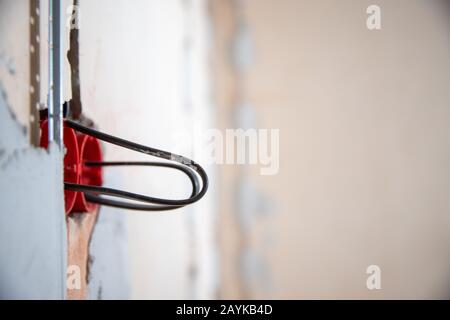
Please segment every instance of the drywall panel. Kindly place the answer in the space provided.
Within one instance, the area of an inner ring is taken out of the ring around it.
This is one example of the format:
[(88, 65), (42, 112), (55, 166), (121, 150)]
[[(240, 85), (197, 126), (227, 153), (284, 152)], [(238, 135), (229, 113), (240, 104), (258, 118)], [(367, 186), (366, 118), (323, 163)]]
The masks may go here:
[(18, 124), (6, 101), (6, 92), (0, 86), (0, 191), (1, 197), (0, 224), (0, 297), (4, 299), (61, 299), (65, 297), (66, 255), (66, 230), (63, 197), (62, 154), (54, 145), (49, 151), (29, 146), (25, 128)]

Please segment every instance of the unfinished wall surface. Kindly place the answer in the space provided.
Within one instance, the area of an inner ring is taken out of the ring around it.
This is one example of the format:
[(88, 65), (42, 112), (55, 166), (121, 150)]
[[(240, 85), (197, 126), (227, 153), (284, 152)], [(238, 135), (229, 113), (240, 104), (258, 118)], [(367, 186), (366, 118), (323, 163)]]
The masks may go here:
[(27, 128), (29, 120), (29, 84), (29, 54), (30, 50), (29, 41), (29, 5), (27, 1), (1, 0), (0, 5), (0, 76), (2, 80), (4, 90), (8, 93), (8, 101), (19, 123)]
[(55, 145), (48, 150), (31, 147), (29, 143), (29, 45), (29, 12), (28, 1), (15, 1), (1, 0), (0, 5), (0, 190), (2, 207), (0, 214), (0, 299), (61, 299), (65, 297), (66, 253), (66, 234), (63, 195), (62, 172), (62, 154)]
[(28, 139), (25, 128), (18, 124), (7, 104), (5, 91), (0, 86), (0, 193), (2, 197), (2, 207), (0, 214), (0, 299), (61, 299), (65, 298), (66, 254), (66, 234), (62, 182), (62, 154), (56, 146), (52, 146), (49, 151), (28, 146)]
[[(131, 296), (131, 280), (129, 261), (129, 254), (126, 218), (122, 210), (104, 206), (100, 208), (91, 239), (89, 244), (88, 275), (88, 299), (129, 299)], [(105, 185), (121, 185), (120, 178), (112, 172), (105, 172), (104, 179)]]
[[(96, 214), (76, 213), (66, 217), (63, 210), (54, 212), (63, 202), (63, 190), (60, 153), (53, 149), (50, 155), (43, 150), (32, 150), (22, 138), (28, 136), (29, 108), (29, 29), (30, 23), (28, 2), (1, 0), (0, 5), (1, 20), (0, 54), (0, 77), (9, 101), (9, 107), (20, 125), (9, 117), (2, 117), (2, 141), (11, 142), (12, 148), (1, 150), (2, 172), (1, 189), (8, 198), (2, 216), (2, 253), (5, 258), (13, 255), (14, 259), (2, 259), (2, 297), (40, 297), (77, 299), (213, 297), (216, 289), (214, 256), (213, 201), (206, 199), (195, 208), (188, 208), (171, 213), (137, 213), (103, 207)], [(78, 10), (80, 16), (81, 86), (83, 113), (93, 119), (99, 129), (138, 142), (180, 153), (202, 161), (193, 151), (193, 131), (208, 126), (211, 116), (208, 107), (207, 66), (206, 1), (117, 1), (112, 5), (107, 1), (81, 1)], [(175, 198), (188, 195), (190, 184), (184, 176), (164, 170), (137, 170), (107, 169), (105, 173), (105, 185), (138, 192)], [(40, 89), (42, 106), (46, 106), (47, 82), (47, 62), (48, 0), (41, 0), (40, 46), (41, 60)], [(70, 69), (65, 54), (68, 50), (72, 1), (64, 0), (62, 7), (64, 15), (63, 44), (63, 97), (66, 102), (71, 98)], [(105, 158), (112, 160), (143, 158), (136, 154), (104, 145)], [(64, 289), (65, 264), (70, 272), (75, 269), (80, 271), (81, 287)], [(23, 281), (14, 288), (13, 266), (24, 270)], [(27, 294), (23, 292), (25, 283), (33, 277), (37, 279)], [(35, 267), (47, 269), (36, 277)], [(6, 230), (10, 222), (18, 226)], [(41, 289), (46, 282), (49, 286), (48, 291)], [(55, 222), (67, 222), (55, 228)], [(48, 250), (56, 253), (49, 259)], [(13, 206), (25, 197), (27, 201)], [(34, 246), (27, 246), (26, 241), (33, 242)], [(13, 209), (17, 211), (17, 216), (10, 214)], [(7, 189), (12, 183), (17, 189)], [(46, 195), (50, 201), (42, 203)], [(15, 247), (23, 251), (15, 254)], [(51, 166), (52, 172), (44, 174)]]
[[(193, 139), (193, 130), (203, 128), (209, 125), (211, 118), (208, 102), (206, 23), (207, 8), (205, 1), (132, 1), (115, 1), (113, 6), (109, 1), (81, 1), (80, 51), (81, 55), (80, 65), (82, 98), (85, 113), (96, 122), (100, 130), (135, 142), (192, 157), (201, 163), (192, 146), (202, 141)], [(138, 212), (101, 208), (99, 224), (105, 223), (104, 230), (114, 230), (112, 242), (99, 242), (100, 228), (94, 231), (91, 246), (93, 260), (92, 265), (91, 284), (97, 288), (90, 288), (92, 296), (108, 296), (108, 289), (119, 295), (125, 292), (131, 298), (206, 298), (214, 296), (216, 285), (214, 245), (214, 220), (213, 201), (207, 196), (198, 204), (171, 212)], [(190, 183), (184, 176), (164, 169), (142, 168), (107, 168), (104, 172), (112, 178), (104, 182), (109, 186), (144, 194), (172, 198), (181, 198), (189, 195)], [(104, 158), (110, 160), (158, 160), (131, 151), (105, 144)], [(116, 251), (126, 254), (129, 273), (130, 287), (125, 286), (116, 258), (99, 262), (99, 255), (107, 256)], [(118, 277), (120, 285), (106, 285), (99, 291), (98, 284), (100, 279)], [(128, 244), (116, 243), (127, 233)], [(107, 269), (111, 271), (108, 276), (104, 274)]]
[[(448, 298), (450, 291), (449, 255), (450, 231), (450, 172), (448, 164), (450, 155), (450, 13), (448, 1), (354, 1), (242, 0), (242, 4), (254, 46), (254, 61), (244, 79), (244, 86), (261, 128), (280, 128), (280, 173), (274, 176), (261, 176), (256, 172), (251, 173), (253, 181), (272, 198), (274, 205), (273, 215), (257, 221), (242, 235), (233, 195), (237, 179), (236, 168), (224, 167), (220, 202), (222, 251), (221, 296), (225, 298), (245, 297), (304, 298)], [(212, 1), (215, 25), (216, 91), (222, 127), (234, 125), (229, 119), (235, 105), (236, 83), (229, 50), (235, 33), (235, 1)], [(241, 267), (242, 238), (249, 239), (251, 250), (261, 257), (262, 262), (254, 266), (254, 275), (263, 267), (270, 282), (269, 290), (264, 290), (256, 283), (246, 283)], [(366, 9), (372, 3), (381, 7), (382, 30), (370, 31), (366, 26)], [(368, 290), (366, 268), (373, 264), (381, 266), (381, 290)]]

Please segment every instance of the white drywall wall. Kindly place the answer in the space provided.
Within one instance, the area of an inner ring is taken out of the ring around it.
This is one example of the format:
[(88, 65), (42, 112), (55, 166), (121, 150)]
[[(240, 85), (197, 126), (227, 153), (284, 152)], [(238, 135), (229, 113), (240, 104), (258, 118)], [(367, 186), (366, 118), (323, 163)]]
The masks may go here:
[(65, 294), (66, 246), (66, 230), (63, 197), (62, 158), (61, 152), (54, 146), (48, 151), (28, 146), (26, 132), (16, 121), (7, 104), (5, 91), (0, 86), (0, 200), (1, 204), (0, 217), (0, 299), (63, 299)]

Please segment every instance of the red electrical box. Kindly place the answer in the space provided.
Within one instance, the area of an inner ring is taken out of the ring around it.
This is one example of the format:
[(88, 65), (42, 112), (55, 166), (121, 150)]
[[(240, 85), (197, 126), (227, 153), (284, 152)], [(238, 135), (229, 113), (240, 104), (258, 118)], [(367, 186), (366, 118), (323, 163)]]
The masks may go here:
[[(102, 179), (102, 166), (88, 166), (88, 162), (97, 162), (102, 161), (102, 156), (101, 147), (99, 141), (95, 138), (81, 133), (77, 133), (77, 138), (79, 150), (80, 162), (80, 178), (78, 183), (86, 185), (101, 186), (103, 182)], [(98, 205), (96, 204), (87, 202), (84, 193), (78, 192), (76, 196), (75, 203), (72, 211), (81, 212), (92, 212), (97, 209)]]
[[(63, 140), (65, 149), (64, 160), (64, 182), (100, 186), (102, 185), (102, 166), (88, 166), (89, 162), (93, 162), (102, 161), (102, 154), (99, 141), (95, 138), (81, 133), (77, 133), (72, 129), (67, 126), (64, 121)], [(92, 212), (98, 208), (96, 204), (87, 202), (84, 193), (65, 189), (64, 191), (65, 209), (66, 215), (75, 212)], [(48, 148), (48, 120), (43, 120), (40, 125), (41, 131), (40, 146), (44, 148)]]

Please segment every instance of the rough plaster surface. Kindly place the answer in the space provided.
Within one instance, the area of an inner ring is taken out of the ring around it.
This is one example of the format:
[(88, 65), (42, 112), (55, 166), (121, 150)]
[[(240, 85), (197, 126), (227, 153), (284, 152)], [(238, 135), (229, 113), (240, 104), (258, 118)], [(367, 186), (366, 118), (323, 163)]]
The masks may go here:
[(29, 1), (24, 1), (2, 0), (0, 3), (0, 78), (2, 81), (2, 85), (8, 94), (8, 100), (10, 104), (11, 110), (13, 110), (18, 122), (28, 127), (29, 119), (29, 51)]
[[(115, 1), (112, 7), (108, 1), (97, 0), (81, 2), (82, 18), (80, 56), (80, 73), (82, 85), (82, 98), (85, 114), (95, 120), (100, 130), (136, 142), (190, 156), (200, 163), (204, 163), (198, 154), (194, 154), (191, 147), (203, 143), (193, 136), (194, 128), (202, 132), (210, 123), (207, 80), (208, 61), (206, 51), (206, 1), (181, 2), (177, 0), (165, 1), (133, 1), (133, 6), (127, 1)], [(111, 294), (121, 294), (118, 288), (124, 281), (119, 260), (122, 248), (126, 249), (130, 272), (130, 298), (150, 299), (173, 298), (209, 298), (214, 296), (216, 285), (214, 210), (214, 178), (209, 167), (205, 167), (210, 177), (210, 188), (207, 195), (196, 204), (170, 212), (151, 213), (122, 210), (116, 214), (105, 207), (101, 209), (91, 242), (91, 254), (93, 258), (89, 288), (90, 298), (106, 298)], [(182, 175), (166, 170), (147, 168), (106, 168), (105, 173), (110, 173), (117, 177), (120, 173), (123, 180), (106, 182), (109, 186), (145, 194), (173, 198), (182, 197), (190, 193), (190, 185)], [(110, 160), (157, 160), (128, 150), (105, 144), (104, 158)], [(126, 219), (127, 242), (121, 242), (122, 233), (113, 231), (120, 226), (116, 219)], [(106, 237), (108, 232), (114, 232), (112, 236)]]
[(66, 232), (64, 213), (61, 154), (55, 147), (51, 147), (49, 151), (28, 146), (26, 135), (23, 128), (18, 125), (8, 107), (6, 101), (6, 97), (2, 90), (0, 97), (0, 192), (1, 196), (0, 225), (0, 299), (60, 299), (65, 297)]
[[(130, 292), (130, 282), (128, 260), (129, 262), (126, 220), (126, 214), (120, 209), (102, 206), (100, 210), (92, 237), (90, 243), (90, 253), (88, 283), (88, 299), (128, 299)], [(105, 172), (104, 179), (105, 185), (120, 185), (120, 178), (117, 174)]]

